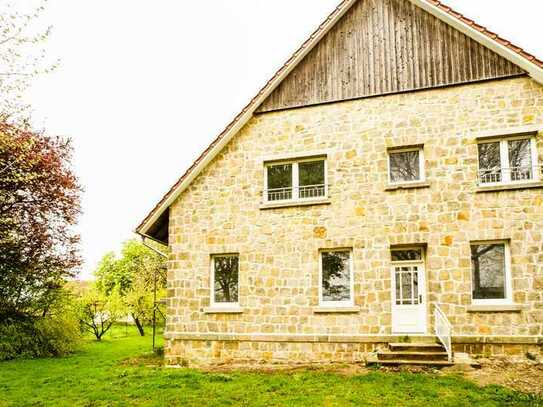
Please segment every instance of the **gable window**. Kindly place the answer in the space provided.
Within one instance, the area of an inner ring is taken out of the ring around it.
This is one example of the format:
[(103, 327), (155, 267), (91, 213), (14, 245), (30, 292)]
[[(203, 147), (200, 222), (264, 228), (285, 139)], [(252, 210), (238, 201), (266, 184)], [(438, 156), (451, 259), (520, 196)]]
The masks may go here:
[(424, 153), (422, 146), (410, 148), (389, 150), (388, 154), (389, 170), (389, 184), (400, 184), (421, 182), (425, 181)]
[(239, 306), (239, 255), (216, 255), (212, 257), (211, 284), (211, 302), (212, 306)]
[(509, 183), (537, 181), (540, 179), (541, 175), (537, 161), (537, 154), (535, 141), (535, 137), (518, 137), (514, 138), (507, 138), (499, 140), (486, 141), (478, 143), (479, 169), (479, 183), (484, 185), (493, 184), (505, 184)]
[(320, 252), (319, 300), (320, 306), (354, 306), (354, 301), (353, 293), (354, 289), (352, 259), (352, 250), (340, 249), (342, 250), (328, 250)]
[(509, 249), (507, 242), (481, 242), (471, 244), (472, 282), (472, 298), (474, 304), (496, 304), (511, 303), (512, 299), (512, 288), (510, 268)]
[(321, 198), (327, 196), (326, 171), (326, 162), (325, 158), (314, 158), (308, 159), (277, 163), (270, 163), (265, 166), (266, 173), (265, 178), (266, 183), (264, 197), (266, 202), (271, 202), (295, 200), (303, 200), (315, 198)]

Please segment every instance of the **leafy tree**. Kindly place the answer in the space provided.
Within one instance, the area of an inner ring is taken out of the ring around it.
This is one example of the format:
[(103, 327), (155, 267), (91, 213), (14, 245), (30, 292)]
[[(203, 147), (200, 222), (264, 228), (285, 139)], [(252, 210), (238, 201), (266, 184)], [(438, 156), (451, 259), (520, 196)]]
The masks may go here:
[(92, 333), (99, 342), (102, 338), (124, 313), (124, 307), (120, 296), (118, 290), (114, 290), (107, 295), (93, 287), (76, 300), (76, 307), (77, 313), (82, 329)]
[[(144, 336), (144, 323), (150, 320), (154, 306), (153, 301), (153, 293), (156, 277), (156, 287), (162, 292), (166, 284), (165, 259), (136, 240), (129, 240), (124, 244), (119, 259), (112, 253), (107, 253), (102, 259), (95, 273), (97, 280), (97, 286), (106, 296), (117, 289), (126, 307), (126, 312), (132, 317), (138, 329), (140, 335)], [(166, 249), (157, 245), (159, 252)]]
[(0, 315), (45, 315), (67, 279), (75, 276), (77, 267), (80, 263), (78, 252), (79, 236), (72, 231), (80, 212), (80, 187), (70, 165), (72, 149), (69, 141), (0, 124)]
[(47, 0), (38, 0), (31, 2), (22, 2), (18, 0), (3, 0), (0, 5), (0, 122), (22, 122), (29, 113), (29, 106), (24, 101), (24, 93), (37, 75), (46, 73), (56, 68), (58, 61), (48, 61), (44, 46), (51, 33), (52, 27), (43, 23), (42, 16), (46, 8)]
[(140, 335), (144, 336), (145, 333), (144, 328), (144, 322), (151, 320), (154, 303), (153, 287), (149, 287), (142, 278), (136, 278), (123, 298), (123, 302), (128, 312), (133, 319)]

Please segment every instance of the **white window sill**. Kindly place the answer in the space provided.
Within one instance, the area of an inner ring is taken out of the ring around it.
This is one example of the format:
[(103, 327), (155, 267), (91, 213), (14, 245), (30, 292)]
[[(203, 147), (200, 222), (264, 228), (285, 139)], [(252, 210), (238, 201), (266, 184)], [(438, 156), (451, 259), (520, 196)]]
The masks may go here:
[(486, 305), (471, 305), (467, 307), (467, 311), (472, 313), (477, 312), (522, 312), (523, 306), (519, 304), (508, 304), (494, 305), (488, 304)]
[(487, 192), (491, 192), (509, 190), (515, 190), (535, 188), (543, 188), (543, 182), (539, 181), (528, 181), (530, 182), (514, 183), (505, 183), (488, 185), (482, 184), (478, 184), (477, 191), (478, 193)]
[(240, 307), (233, 306), (231, 307), (210, 307), (204, 308), (204, 313), (207, 314), (242, 314), (244, 310)]
[(295, 207), (317, 205), (326, 205), (331, 204), (331, 200), (326, 197), (321, 197), (323, 198), (304, 199), (287, 201), (269, 202), (264, 203), (260, 205), (260, 210), (279, 208)]
[(313, 313), (317, 314), (340, 313), (356, 313), (360, 312), (360, 307), (354, 306), (334, 306), (336, 307), (328, 306), (318, 306), (313, 308)]
[(424, 188), (428, 188), (432, 185), (428, 182), (413, 182), (413, 183), (391, 184), (388, 185), (385, 189), (385, 191), (392, 191), (404, 189), (415, 189)]

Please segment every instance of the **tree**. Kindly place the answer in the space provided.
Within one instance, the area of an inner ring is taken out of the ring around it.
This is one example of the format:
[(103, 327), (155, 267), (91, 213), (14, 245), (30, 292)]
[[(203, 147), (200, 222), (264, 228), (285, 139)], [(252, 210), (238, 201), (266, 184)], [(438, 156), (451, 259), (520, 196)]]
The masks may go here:
[(82, 329), (92, 333), (99, 342), (102, 338), (106, 334), (113, 325), (123, 315), (123, 306), (119, 293), (115, 290), (106, 295), (95, 287), (93, 287), (76, 300), (76, 307), (77, 313)]
[(24, 3), (19, 0), (5, 0), (0, 6), (0, 64), (0, 122), (19, 122), (27, 118), (29, 107), (24, 101), (24, 94), (36, 76), (51, 71), (58, 65), (58, 61), (52, 62), (47, 60), (44, 45), (51, 33), (51, 26), (42, 24), (41, 17), (46, 8), (47, 0), (39, 0)]
[(72, 147), (70, 141), (50, 137), (4, 124), (0, 124), (0, 314), (37, 316), (46, 315), (50, 306), (67, 279), (75, 276), (80, 262), (78, 251), (79, 236), (73, 232), (73, 228), (80, 212), (80, 195), (81, 189), (71, 168)]
[(131, 286), (122, 299), (125, 306), (128, 312), (131, 316), (141, 336), (145, 336), (144, 323), (151, 320), (154, 302), (153, 288), (146, 284), (143, 278), (136, 277)]
[[(154, 305), (153, 293), (155, 285), (161, 293), (166, 284), (165, 259), (136, 240), (129, 240), (124, 244), (119, 259), (112, 253), (107, 253), (102, 259), (95, 273), (97, 280), (97, 286), (106, 296), (117, 290), (122, 298), (127, 312), (133, 319), (141, 336), (144, 336), (144, 323), (150, 320)], [(156, 246), (159, 251), (165, 248)]]

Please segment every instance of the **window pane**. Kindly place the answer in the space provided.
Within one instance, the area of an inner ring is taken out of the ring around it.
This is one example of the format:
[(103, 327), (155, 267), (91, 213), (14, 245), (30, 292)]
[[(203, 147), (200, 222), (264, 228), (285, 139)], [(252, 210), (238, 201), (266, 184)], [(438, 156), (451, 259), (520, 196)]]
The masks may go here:
[(419, 295), (418, 278), (419, 276), (418, 271), (418, 267), (414, 267), (413, 270), (413, 294), (412, 301), (413, 299), (413, 304), (419, 304)]
[(421, 179), (420, 168), (420, 151), (410, 151), (408, 152), (390, 153), (390, 176), (391, 182), (403, 182), (416, 181)]
[(322, 301), (347, 301), (351, 299), (350, 286), (350, 251), (346, 251), (342, 252), (322, 252)]
[(238, 302), (238, 286), (239, 264), (239, 260), (237, 256), (226, 256), (222, 257), (214, 257), (214, 283), (215, 303), (234, 303)]
[(299, 185), (302, 186), (321, 185), (325, 183), (324, 168), (324, 163), (323, 159), (318, 161), (310, 162), (303, 162), (299, 163)]
[(408, 250), (392, 250), (391, 253), (391, 257), (392, 261), (412, 261), (421, 260), (422, 258), (422, 249), (410, 249)]
[(402, 303), (401, 282), (401, 278), (402, 272), (401, 274), (400, 268), (396, 268), (395, 271), (395, 278), (396, 298), (396, 304), (399, 305)]
[(325, 195), (325, 163), (323, 159), (318, 161), (308, 162), (303, 162), (299, 163), (299, 176), (300, 198), (309, 198), (323, 196)]
[(505, 244), (490, 244), (488, 245), (473, 245), (471, 248), (472, 254), (473, 286), (473, 299), (505, 299)]
[(480, 179), (482, 183), (502, 182), (502, 175), (500, 155), (500, 142), (494, 142), (492, 143), (484, 143), (478, 145), (479, 155), (479, 161)]
[(511, 170), (511, 181), (528, 180), (533, 178), (532, 158), (531, 151), (531, 143), (530, 139), (525, 139), (521, 140), (512, 140), (508, 142), (509, 156), (509, 163)]
[(412, 283), (413, 273), (409, 271), (409, 268), (402, 268), (401, 280), (402, 290), (402, 304), (407, 305), (412, 305), (413, 292), (412, 287)]
[(288, 199), (292, 199), (292, 164), (283, 164), (279, 165), (267, 166), (268, 196), (268, 200), (272, 201)]

